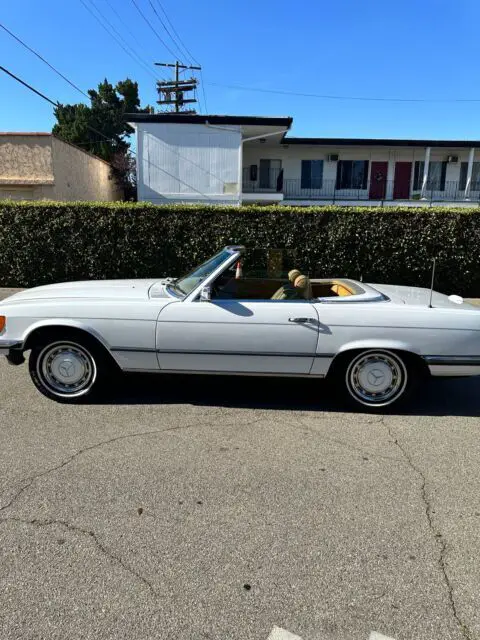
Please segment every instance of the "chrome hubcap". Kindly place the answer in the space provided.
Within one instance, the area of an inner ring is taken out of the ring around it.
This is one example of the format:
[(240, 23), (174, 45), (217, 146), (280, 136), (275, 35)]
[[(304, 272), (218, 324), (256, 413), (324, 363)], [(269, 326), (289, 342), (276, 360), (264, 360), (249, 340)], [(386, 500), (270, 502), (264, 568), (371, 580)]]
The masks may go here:
[(96, 368), (94, 360), (85, 348), (73, 343), (59, 343), (46, 347), (38, 359), (37, 372), (46, 385), (54, 392), (60, 395), (81, 395), (87, 392), (94, 382), (96, 377)]
[(394, 354), (389, 352), (382, 352), (372, 351), (361, 354), (354, 359), (347, 370), (347, 386), (350, 393), (356, 400), (366, 405), (384, 406), (390, 404), (404, 392), (407, 382), (407, 372), (403, 361)]

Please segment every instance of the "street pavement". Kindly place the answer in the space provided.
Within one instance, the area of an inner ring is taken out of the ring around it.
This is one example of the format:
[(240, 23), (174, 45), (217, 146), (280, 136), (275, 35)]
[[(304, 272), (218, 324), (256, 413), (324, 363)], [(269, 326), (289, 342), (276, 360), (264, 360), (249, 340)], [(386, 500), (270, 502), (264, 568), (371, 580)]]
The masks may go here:
[(431, 381), (403, 415), (380, 416), (343, 412), (324, 384), (317, 381), (275, 379), (144, 375), (128, 377), (117, 387), (109, 389), (101, 403), (71, 406), (54, 403), (41, 396), (30, 382), (26, 366), (13, 367), (0, 358), (0, 639), (257, 640), (299, 638), (306, 640), (363, 640), (386, 637), (398, 640), (480, 640), (480, 380)]

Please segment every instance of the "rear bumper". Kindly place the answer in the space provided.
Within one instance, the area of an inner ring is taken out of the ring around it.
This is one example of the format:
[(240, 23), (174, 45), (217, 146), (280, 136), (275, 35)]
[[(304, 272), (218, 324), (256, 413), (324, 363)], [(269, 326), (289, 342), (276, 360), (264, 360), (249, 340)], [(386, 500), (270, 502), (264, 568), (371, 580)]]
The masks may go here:
[(424, 359), (429, 369), (432, 376), (447, 377), (480, 376), (480, 356), (425, 356)]

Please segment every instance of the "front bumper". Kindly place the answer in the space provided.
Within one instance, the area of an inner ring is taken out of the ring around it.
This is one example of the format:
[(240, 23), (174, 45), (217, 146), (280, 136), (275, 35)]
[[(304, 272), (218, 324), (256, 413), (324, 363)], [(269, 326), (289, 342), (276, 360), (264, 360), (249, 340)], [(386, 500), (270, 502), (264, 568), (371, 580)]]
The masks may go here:
[(0, 356), (5, 356), (10, 364), (15, 365), (19, 365), (26, 361), (25, 360), (22, 349), (23, 345), (22, 341), (12, 340), (4, 340), (0, 339)]
[(9, 356), (10, 350), (15, 349), (22, 349), (22, 342), (17, 340), (2, 340), (0, 337), (0, 356)]

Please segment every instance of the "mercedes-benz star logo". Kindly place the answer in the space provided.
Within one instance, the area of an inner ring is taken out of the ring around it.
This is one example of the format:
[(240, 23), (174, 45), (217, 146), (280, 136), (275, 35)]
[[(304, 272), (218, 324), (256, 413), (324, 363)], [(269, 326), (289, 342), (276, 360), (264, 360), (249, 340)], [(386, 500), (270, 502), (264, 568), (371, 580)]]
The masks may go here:
[(368, 374), (368, 380), (371, 385), (376, 387), (377, 386), (381, 385), (383, 381), (385, 376), (384, 376), (383, 372), (378, 369), (373, 369), (375, 370), (371, 370)]
[(68, 360), (64, 360), (59, 366), (59, 371), (63, 377), (69, 378), (70, 377), (74, 375), (75, 371), (75, 367), (72, 361)]

